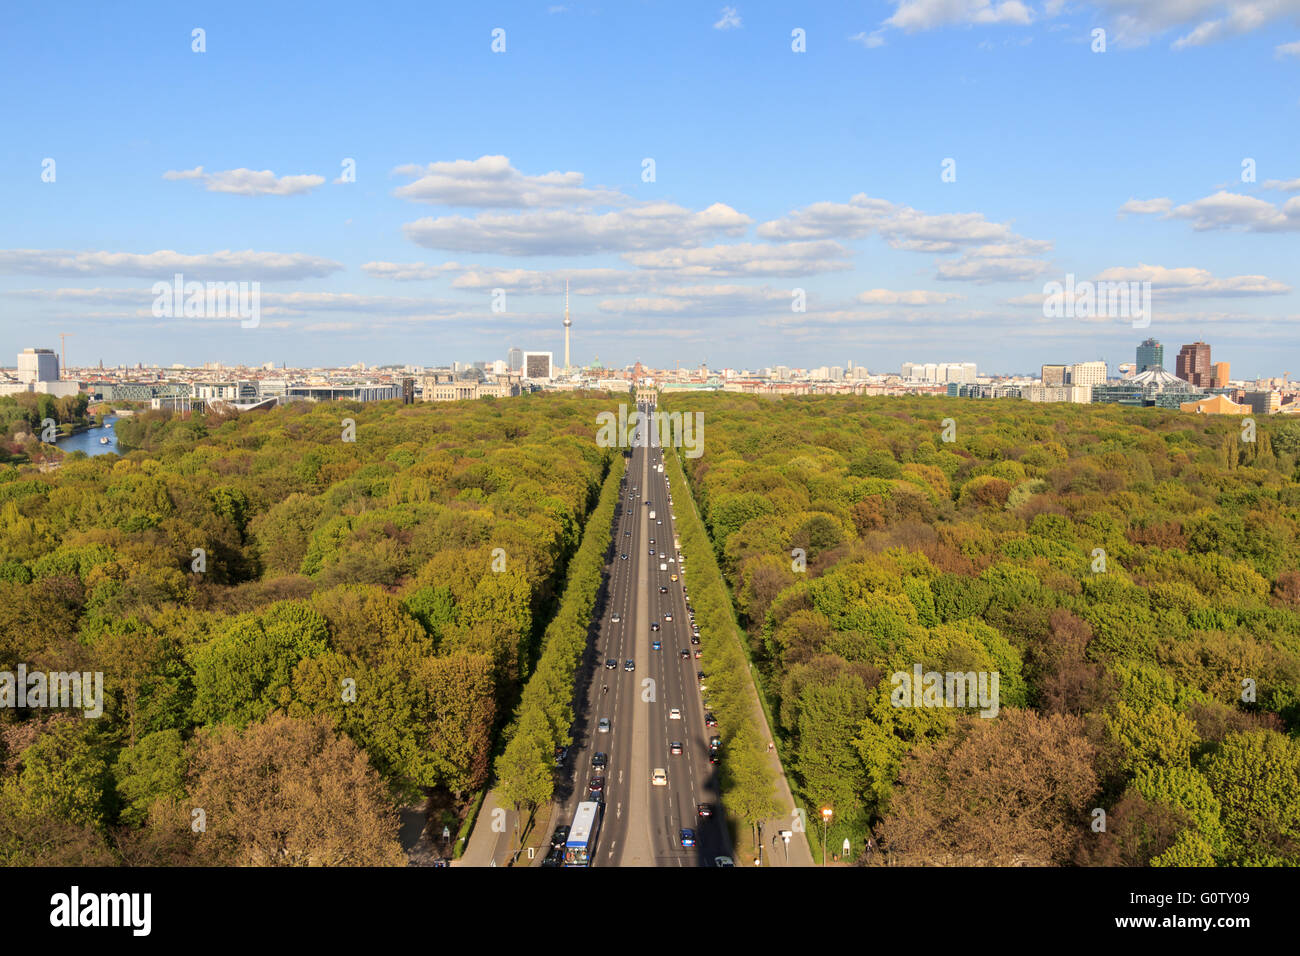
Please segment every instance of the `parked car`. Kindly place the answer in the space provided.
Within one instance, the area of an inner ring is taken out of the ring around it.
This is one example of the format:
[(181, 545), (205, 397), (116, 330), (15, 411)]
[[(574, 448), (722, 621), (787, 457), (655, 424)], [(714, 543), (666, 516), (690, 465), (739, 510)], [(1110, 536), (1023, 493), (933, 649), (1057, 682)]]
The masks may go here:
[(713, 817), (713, 805), (710, 803), (700, 803), (697, 807), (697, 815), (702, 818)]
[(557, 767), (562, 766), (567, 757), (568, 751), (567, 747), (560, 746), (555, 748), (554, 753), (555, 764)]
[(558, 847), (563, 848), (566, 842), (570, 832), (570, 826), (564, 825), (556, 828), (552, 834), (550, 846), (553, 848)]

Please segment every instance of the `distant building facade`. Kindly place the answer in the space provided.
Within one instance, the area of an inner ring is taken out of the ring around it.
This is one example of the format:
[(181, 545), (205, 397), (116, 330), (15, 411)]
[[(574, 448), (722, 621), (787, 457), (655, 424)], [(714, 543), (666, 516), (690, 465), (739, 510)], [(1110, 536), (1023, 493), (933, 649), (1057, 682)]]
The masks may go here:
[(1154, 368), (1163, 369), (1163, 345), (1153, 338), (1147, 338), (1136, 349), (1136, 372), (1140, 373)]
[(1177, 357), (1175, 373), (1177, 377), (1200, 388), (1209, 388), (1212, 384), (1211, 349), (1207, 343), (1198, 341), (1182, 346)]

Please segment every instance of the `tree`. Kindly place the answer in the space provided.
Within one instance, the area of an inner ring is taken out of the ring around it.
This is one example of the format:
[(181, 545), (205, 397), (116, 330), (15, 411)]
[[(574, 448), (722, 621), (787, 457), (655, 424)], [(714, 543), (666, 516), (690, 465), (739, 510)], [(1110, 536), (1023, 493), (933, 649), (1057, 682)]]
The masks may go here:
[(1222, 804), (1222, 820), (1227, 833), (1231, 856), (1242, 860), (1257, 852), (1270, 853), (1295, 860), (1300, 857), (1300, 749), (1293, 740), (1273, 731), (1261, 730), (1229, 735), (1204, 763), (1203, 772), (1214, 794)]
[(164, 730), (146, 735), (136, 744), (121, 751), (113, 767), (113, 773), (118, 798), (123, 805), (118, 820), (129, 825), (140, 825), (148, 819), (150, 808), (158, 798), (179, 799), (183, 797), (187, 763), (183, 741), (178, 730)]
[(398, 817), (378, 776), (363, 753), (348, 738), (338, 736), (328, 719), (299, 720), (278, 715), (243, 729), (224, 727), (201, 730), (192, 743), (189, 794), (192, 804), (205, 812), (206, 830), (200, 841), (211, 843), (213, 855), (225, 865), (286, 866), (402, 866), (406, 861), (398, 839)]
[(1059, 714), (1041, 717), (1031, 711), (1006, 709), (997, 720), (965, 718), (953, 735), (911, 754), (906, 761), (880, 832), (883, 848), (905, 854), (907, 860), (959, 861), (998, 865), (1029, 861), (1041, 864), (1067, 862), (1073, 854), (1099, 782), (1092, 766), (1093, 747), (1082, 735), (1082, 721)]

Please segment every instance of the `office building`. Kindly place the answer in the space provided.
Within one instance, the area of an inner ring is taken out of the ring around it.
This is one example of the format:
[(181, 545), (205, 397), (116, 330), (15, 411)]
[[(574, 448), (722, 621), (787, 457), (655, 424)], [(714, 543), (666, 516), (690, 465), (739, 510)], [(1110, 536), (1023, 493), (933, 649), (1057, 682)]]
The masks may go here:
[(1076, 386), (1092, 386), (1105, 384), (1108, 375), (1107, 366), (1104, 361), (1095, 361), (1074, 364), (1069, 367), (1068, 384)]
[(528, 379), (549, 381), (554, 378), (553, 357), (552, 352), (535, 352), (529, 351), (523, 353), (523, 376)]
[(1153, 338), (1147, 338), (1136, 349), (1136, 372), (1140, 373), (1155, 368), (1163, 368), (1163, 345)]
[(1041, 384), (1046, 387), (1062, 386), (1066, 384), (1066, 373), (1067, 367), (1064, 365), (1048, 365), (1044, 364), (1041, 369)]
[(1181, 347), (1176, 360), (1175, 376), (1200, 388), (1209, 388), (1212, 382), (1211, 349), (1207, 343), (1199, 341)]
[(1215, 362), (1212, 366), (1212, 388), (1227, 388), (1230, 375), (1230, 367), (1228, 362)]
[(517, 347), (513, 347), (508, 350), (507, 357), (507, 364), (510, 372), (518, 372), (522, 370), (523, 366), (523, 351)]

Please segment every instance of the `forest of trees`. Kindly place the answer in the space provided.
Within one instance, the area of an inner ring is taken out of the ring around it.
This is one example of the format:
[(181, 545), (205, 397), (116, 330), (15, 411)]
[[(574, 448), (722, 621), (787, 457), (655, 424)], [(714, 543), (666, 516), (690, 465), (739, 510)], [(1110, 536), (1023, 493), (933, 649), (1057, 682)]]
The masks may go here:
[[(758, 666), (792, 782), (811, 819), (826, 804), (835, 809), (830, 845), (850, 837), (857, 856), (870, 835), (890, 861), (913, 864), (1296, 865), (1300, 851), (1300, 423), (1261, 416), (1252, 442), (1239, 420), (1153, 409), (952, 399), (665, 395), (664, 409), (703, 412), (709, 428), (703, 457), (681, 459)], [(920, 664), (924, 671), (998, 673), (1001, 711), (992, 719), (954, 708), (893, 706), (891, 675)]]
[(41, 393), (18, 393), (14, 395), (0, 396), (0, 462), (22, 462), (40, 457), (40, 439), (43, 431), (42, 423), (48, 420), (54, 421), (59, 432), (66, 433), (75, 425), (87, 425), (90, 420), (87, 414), (89, 403), (88, 396), (82, 393), (59, 397)]
[(592, 422), (608, 398), (554, 394), (541, 399), (434, 404), (295, 404), (264, 413), (207, 417), (146, 413), (118, 425), (124, 456), (72, 457), (52, 472), (0, 465), (0, 671), (103, 672), (106, 707), (98, 720), (54, 709), (0, 709), (0, 864), (404, 864), (397, 838), (399, 807), (438, 793), (462, 809), (487, 780), (499, 731), (513, 716), (587, 521), (611, 472), (623, 470), (620, 452), (595, 446)]

